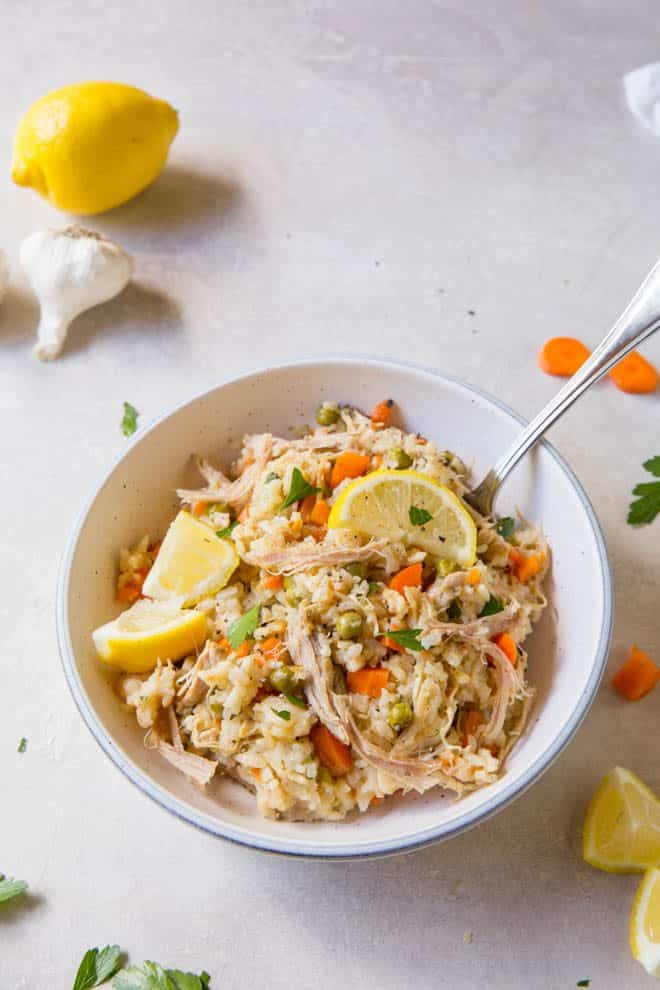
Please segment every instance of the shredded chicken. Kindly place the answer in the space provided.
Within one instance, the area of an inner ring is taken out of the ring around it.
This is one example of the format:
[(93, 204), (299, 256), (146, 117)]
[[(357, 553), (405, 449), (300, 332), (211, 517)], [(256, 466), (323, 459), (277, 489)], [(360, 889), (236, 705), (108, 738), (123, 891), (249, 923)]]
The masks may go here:
[(192, 753), (175, 745), (166, 742), (154, 728), (145, 738), (145, 746), (152, 749), (156, 749), (162, 757), (183, 773), (193, 782), (203, 788), (207, 786), (217, 770), (218, 762)]
[(198, 468), (207, 482), (208, 487), (197, 490), (177, 489), (177, 495), (184, 503), (193, 504), (197, 502), (207, 503), (220, 502), (233, 507), (239, 511), (249, 502), (256, 484), (272, 454), (272, 438), (269, 433), (254, 437), (253, 447), (254, 460), (235, 481), (229, 480), (220, 470), (213, 467), (208, 461), (198, 458), (197, 463)]
[(290, 610), (289, 614), (286, 645), (292, 660), (302, 668), (306, 676), (305, 692), (311, 708), (320, 720), (341, 742), (348, 743), (349, 739), (345, 726), (336, 709), (334, 693), (332, 689), (333, 667), (331, 657), (323, 655), (317, 633), (310, 637), (306, 629), (306, 609), (302, 605), (298, 611)]
[(363, 561), (382, 553), (387, 541), (383, 539), (373, 539), (363, 546), (339, 546), (332, 544), (305, 542), (288, 546), (262, 554), (251, 552), (245, 554), (244, 559), (250, 564), (285, 575), (291, 575), (314, 567), (339, 566), (347, 563)]
[(209, 690), (209, 686), (200, 675), (205, 670), (217, 663), (224, 655), (220, 647), (212, 640), (208, 640), (202, 651), (193, 666), (182, 676), (177, 681), (177, 709), (180, 710), (194, 706), (204, 700)]

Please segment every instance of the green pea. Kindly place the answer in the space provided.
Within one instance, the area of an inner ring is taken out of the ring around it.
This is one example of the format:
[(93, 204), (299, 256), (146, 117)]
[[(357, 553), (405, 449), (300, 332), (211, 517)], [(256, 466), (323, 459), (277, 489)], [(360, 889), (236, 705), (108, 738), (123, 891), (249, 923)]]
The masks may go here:
[(329, 426), (337, 422), (340, 414), (338, 406), (334, 403), (325, 402), (318, 406), (316, 414), (316, 422), (322, 426)]
[(297, 683), (295, 675), (289, 666), (283, 666), (273, 669), (269, 676), (269, 682), (273, 689), (283, 694), (292, 693)]
[(391, 455), (392, 459), (394, 460), (395, 468), (399, 470), (403, 470), (409, 468), (412, 464), (412, 458), (401, 448), (392, 448)]
[(437, 563), (436, 568), (438, 577), (443, 578), (456, 571), (458, 567), (457, 562), (444, 558), (440, 558)]
[(297, 606), (303, 598), (297, 593), (295, 580), (293, 576), (284, 576), (284, 586), (286, 599), (289, 605), (293, 607)]
[(359, 578), (364, 579), (367, 574), (368, 566), (366, 562), (353, 562), (345, 565), (345, 569), (352, 575)]
[(404, 700), (399, 700), (391, 706), (388, 716), (388, 723), (396, 732), (400, 732), (412, 722), (413, 716), (412, 708), (409, 702)]
[(361, 614), (355, 611), (348, 611), (341, 614), (338, 618), (336, 624), (337, 632), (341, 639), (355, 639), (360, 636), (363, 626), (363, 620)]

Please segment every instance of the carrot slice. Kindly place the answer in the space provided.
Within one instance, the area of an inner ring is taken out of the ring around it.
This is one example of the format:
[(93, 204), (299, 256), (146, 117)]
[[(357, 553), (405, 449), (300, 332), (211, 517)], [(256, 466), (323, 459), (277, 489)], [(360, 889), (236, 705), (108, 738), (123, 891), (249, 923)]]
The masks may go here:
[(492, 642), (499, 647), (506, 656), (510, 663), (515, 667), (517, 660), (517, 647), (515, 641), (511, 635), (505, 631), (492, 638)]
[(335, 777), (343, 776), (351, 769), (352, 761), (350, 747), (342, 742), (333, 735), (325, 725), (319, 723), (311, 729), (309, 735), (320, 763)]
[(469, 736), (474, 734), (476, 729), (484, 720), (482, 713), (475, 709), (470, 709), (467, 713), (464, 724), (464, 729), (462, 741), (463, 746), (467, 745)]
[(344, 480), (358, 477), (364, 474), (370, 466), (370, 458), (356, 451), (346, 450), (339, 454), (333, 466), (331, 474), (331, 485), (334, 489)]
[(281, 589), (283, 586), (283, 582), (284, 580), (282, 574), (276, 574), (274, 575), (267, 575), (264, 581), (265, 586), (268, 590), (275, 591)]
[(326, 526), (330, 512), (330, 508), (327, 502), (322, 499), (316, 500), (316, 502), (310, 514), (310, 522), (320, 526)]
[(392, 577), (389, 583), (389, 588), (403, 594), (405, 587), (421, 587), (422, 583), (422, 574), (423, 570), (421, 561), (404, 568)]
[(616, 691), (628, 700), (638, 700), (650, 692), (660, 680), (660, 669), (646, 653), (633, 645), (628, 658), (612, 680), (612, 684)]
[(379, 667), (372, 668), (366, 667), (360, 670), (347, 673), (347, 684), (350, 692), (367, 695), (373, 698), (379, 697), (382, 691), (387, 685), (389, 678), (389, 672), (386, 668)]
[(387, 425), (390, 419), (394, 402), (391, 398), (377, 403), (372, 412), (370, 418), (373, 425)]
[(653, 393), (656, 389), (660, 376), (655, 367), (636, 351), (632, 351), (608, 373), (618, 388), (625, 392), (636, 394)]
[(563, 377), (570, 377), (581, 367), (590, 355), (590, 350), (578, 339), (567, 337), (556, 337), (548, 340), (543, 346), (539, 354), (538, 363), (542, 370), (548, 374)]

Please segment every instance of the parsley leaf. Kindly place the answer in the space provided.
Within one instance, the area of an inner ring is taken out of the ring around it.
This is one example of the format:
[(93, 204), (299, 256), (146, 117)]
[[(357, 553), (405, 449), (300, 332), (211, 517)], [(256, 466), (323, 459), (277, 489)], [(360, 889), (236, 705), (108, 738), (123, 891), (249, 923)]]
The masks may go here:
[(310, 484), (305, 478), (301, 471), (296, 467), (294, 467), (291, 478), (291, 482), (289, 492), (279, 510), (286, 508), (309, 495), (319, 493), (321, 489)]
[(231, 537), (231, 535), (238, 524), (238, 521), (234, 521), (224, 528), (220, 530), (216, 531), (215, 535), (219, 538), (223, 539), (227, 539)]
[(131, 436), (137, 429), (137, 420), (139, 413), (137, 409), (128, 402), (124, 401), (124, 412), (121, 424), (121, 430), (124, 436), (127, 437)]
[(0, 874), (0, 904), (22, 894), (26, 891), (28, 886), (26, 882), (10, 879)]
[(504, 606), (500, 600), (491, 595), (479, 614), (479, 618), (493, 615), (503, 611), (504, 610)]
[(284, 697), (292, 704), (298, 707), (303, 708), (307, 708), (306, 702), (301, 698), (295, 695), (284, 692)]
[[(627, 518), (627, 522), (634, 526), (652, 523), (660, 511), (660, 480), (657, 481), (637, 484), (633, 490), (633, 495), (640, 496), (630, 504)], [(644, 469), (654, 476), (660, 478), (660, 455), (656, 455), (643, 463)]]
[(511, 517), (502, 517), (495, 523), (495, 528), (498, 534), (502, 536), (505, 540), (509, 540), (515, 531), (515, 520)]
[(113, 990), (208, 990), (210, 980), (209, 975), (205, 971), (198, 975), (177, 970), (166, 970), (157, 963), (146, 961), (139, 966), (131, 966), (120, 971), (115, 977), (112, 984)]
[(590, 987), (591, 981), (590, 979), (581, 979), (583, 980), (579, 980), (576, 984), (576, 987), (586, 988)]
[(17, 749), (17, 753), (24, 753), (27, 748), (27, 739), (24, 737), (22, 737), (19, 742)]
[(244, 641), (252, 636), (259, 624), (260, 610), (261, 605), (257, 604), (233, 623), (229, 628), (227, 635), (232, 650), (237, 650)]
[(457, 600), (453, 600), (448, 607), (447, 612), (448, 618), (452, 621), (456, 621), (461, 618), (462, 614), (462, 608)]
[(281, 710), (279, 711), (275, 711), (275, 714), (285, 721), (290, 721), (291, 717), (291, 712), (288, 710)]
[(409, 509), (409, 518), (412, 525), (417, 526), (422, 526), (432, 519), (432, 515), (425, 509), (412, 505)]
[(422, 644), (419, 638), (422, 631), (421, 629), (400, 629), (386, 632), (387, 637), (406, 649), (417, 652), (423, 650)]
[(80, 963), (73, 986), (73, 990), (88, 990), (105, 982), (117, 972), (121, 951), (119, 945), (107, 945), (103, 949), (93, 948), (87, 950)]

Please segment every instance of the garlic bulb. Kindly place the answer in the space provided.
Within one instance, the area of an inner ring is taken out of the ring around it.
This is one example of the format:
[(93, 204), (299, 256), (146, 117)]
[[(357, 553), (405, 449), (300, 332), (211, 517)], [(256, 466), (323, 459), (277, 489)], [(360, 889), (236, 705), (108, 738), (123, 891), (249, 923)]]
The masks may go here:
[(5, 294), (7, 289), (9, 278), (9, 261), (5, 252), (0, 249), (0, 302)]
[(71, 321), (81, 313), (116, 296), (128, 284), (133, 268), (132, 258), (118, 245), (96, 233), (77, 227), (69, 227), (61, 230), (36, 232), (23, 241), (20, 251), (21, 264), (40, 304), (41, 310), (37, 344), (33, 352), (40, 360), (53, 360), (61, 352)]

